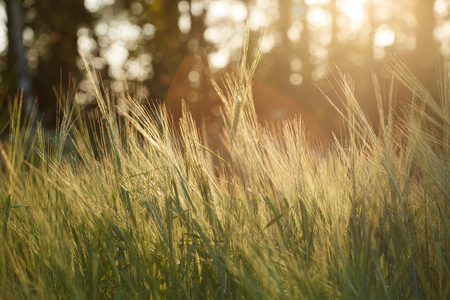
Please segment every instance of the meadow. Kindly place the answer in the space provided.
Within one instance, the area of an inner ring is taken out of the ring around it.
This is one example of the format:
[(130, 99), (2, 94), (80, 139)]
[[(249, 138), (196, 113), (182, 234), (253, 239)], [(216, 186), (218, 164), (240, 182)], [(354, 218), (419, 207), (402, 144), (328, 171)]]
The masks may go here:
[[(284, 121), (279, 131), (259, 126), (252, 102), (251, 81), (257, 63), (248, 63), (243, 55), (238, 71), (224, 78), (224, 89), (217, 88), (224, 105), (224, 142), (230, 153), (222, 156), (209, 149), (186, 108), (177, 134), (164, 109), (151, 110), (123, 94), (127, 109), (113, 105), (116, 96), (103, 87), (89, 67), (87, 71), (95, 90), (100, 113), (97, 119), (87, 119), (74, 103), (75, 88), (60, 93), (59, 123), (54, 140), (39, 128), (33, 131), (33, 121), (22, 118), (20, 96), (11, 104), (10, 139), (1, 142), (0, 205), (1, 224), (0, 251), (0, 299), (376, 299), (450, 299), (450, 161), (450, 87), (448, 70), (444, 63), (439, 81), (442, 92), (438, 100), (434, 99), (399, 60), (394, 57), (388, 66), (392, 79), (384, 90), (377, 77), (373, 77), (380, 118), (380, 130), (374, 130), (354, 97), (352, 80), (346, 75), (335, 72), (336, 95), (323, 95), (343, 102), (344, 110), (336, 107), (346, 124), (345, 138), (333, 140), (327, 148), (310, 147), (306, 141), (301, 117)], [(412, 97), (398, 114), (395, 110), (395, 85), (407, 86)], [(92, 126), (99, 134), (92, 135)]]

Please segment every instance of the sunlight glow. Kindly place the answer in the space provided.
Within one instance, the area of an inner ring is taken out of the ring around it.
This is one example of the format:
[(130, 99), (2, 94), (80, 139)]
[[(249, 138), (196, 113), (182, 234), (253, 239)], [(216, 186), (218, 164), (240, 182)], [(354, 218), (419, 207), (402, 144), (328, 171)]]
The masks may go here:
[(180, 14), (180, 16), (178, 20), (178, 25), (181, 32), (186, 34), (190, 32), (191, 28), (191, 19), (189, 14)]
[(222, 1), (213, 1), (209, 4), (209, 8), (207, 14), (207, 21), (211, 22), (213, 20), (221, 19), (226, 17), (228, 15), (228, 11), (229, 5), (226, 3)]
[(211, 24), (219, 19), (231, 18), (232, 20), (237, 22), (245, 20), (247, 16), (247, 8), (242, 2), (238, 1), (211, 1), (208, 8), (207, 13), (207, 23)]
[(446, 0), (436, 0), (434, 4), (434, 10), (438, 16), (444, 16), (450, 13), (450, 3)]
[(385, 47), (393, 45), (395, 41), (395, 32), (387, 25), (381, 25), (376, 31), (374, 38), (374, 42), (376, 46)]
[(208, 56), (208, 60), (210, 65), (218, 69), (223, 68), (229, 63), (230, 59), (230, 55), (229, 51), (225, 50), (220, 50), (218, 51), (209, 55)]
[(0, 3), (0, 53), (5, 52), (8, 46), (8, 41), (6, 23), (7, 19), (6, 14), (4, 3)]
[(295, 73), (290, 75), (289, 80), (292, 85), (299, 85), (303, 82), (303, 78), (301, 74)]
[(450, 21), (448, 17), (450, 14), (450, 3), (446, 0), (436, 0), (434, 7), (435, 14), (437, 15), (437, 23), (435, 28), (433, 34), (435, 38), (440, 44), (440, 50), (442, 54), (446, 55), (450, 55)]
[(84, 3), (85, 6), (87, 10), (88, 10), (92, 13), (94, 13), (100, 10), (101, 7), (114, 4), (115, 0), (85, 0)]
[(258, 30), (266, 24), (268, 19), (264, 10), (260, 9), (255, 9), (251, 11), (249, 19), (249, 25), (252, 31), (253, 30)]
[(306, 4), (311, 6), (314, 5), (323, 5), (328, 4), (330, 0), (305, 0), (305, 2)]
[(272, 35), (274, 34), (267, 34), (267, 35), (262, 37), (260, 41), (260, 46), (261, 50), (263, 53), (267, 53), (271, 51), (274, 46), (276, 41), (274, 36)]
[(245, 20), (247, 16), (247, 7), (241, 2), (236, 2), (231, 5), (230, 12), (231, 18), (236, 22), (241, 22)]
[(441, 24), (435, 28), (434, 33), (435, 38), (439, 41), (441, 42), (441, 52), (446, 55), (450, 54), (450, 21), (446, 21)]
[(79, 51), (85, 55), (90, 53), (96, 50), (97, 46), (95, 41), (92, 37), (92, 30), (91, 32), (88, 28), (82, 27), (78, 29), (77, 34), (78, 40), (77, 38), (77, 43)]
[(303, 64), (300, 58), (301, 57), (296, 56), (292, 56), (291, 58), (290, 56), (290, 65), (291, 71), (295, 72), (299, 72), (301, 69)]
[(360, 27), (366, 20), (367, 16), (367, 12), (365, 7), (369, 0), (341, 0), (337, 2), (337, 8), (348, 18), (350, 22), (350, 26), (354, 28)]
[(307, 17), (308, 23), (309, 23), (315, 27), (319, 28), (323, 28), (328, 26), (331, 25), (332, 19), (331, 13), (329, 11), (319, 7), (311, 7), (309, 11)]
[(296, 21), (292, 23), (289, 29), (287, 34), (290, 40), (293, 41), (297, 41), (300, 39), (301, 33), (303, 29), (303, 25), (301, 22), (297, 21)]
[(192, 0), (190, 4), (191, 8), (191, 14), (195, 17), (200, 17), (204, 10), (204, 5), (203, 1), (198, 0), (194, 0), (193, 2)]

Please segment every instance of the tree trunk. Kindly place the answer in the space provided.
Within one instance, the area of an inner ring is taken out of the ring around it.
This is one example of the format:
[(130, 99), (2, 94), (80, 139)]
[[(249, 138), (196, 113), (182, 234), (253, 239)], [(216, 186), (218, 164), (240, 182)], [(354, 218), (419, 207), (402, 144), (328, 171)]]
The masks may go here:
[(425, 87), (431, 92), (437, 89), (435, 77), (435, 61), (438, 47), (436, 42), (433, 37), (433, 31), (436, 24), (433, 12), (434, 0), (429, 0), (427, 1), (417, 1), (415, 13), (417, 19), (416, 36), (416, 47), (415, 51), (411, 56), (411, 61), (409, 64), (413, 72)]
[[(16, 82), (17, 88), (22, 89), (23, 99), (23, 110), (26, 115), (30, 116), (34, 108), (35, 103), (32, 86), (32, 81), (27, 69), (26, 49), (23, 43), (23, 23), (21, 9), (19, 0), (7, 0), (6, 2), (8, 35), (9, 47), (9, 62), (13, 65), (11, 66), (16, 76)], [(37, 114), (38, 118), (39, 114)]]

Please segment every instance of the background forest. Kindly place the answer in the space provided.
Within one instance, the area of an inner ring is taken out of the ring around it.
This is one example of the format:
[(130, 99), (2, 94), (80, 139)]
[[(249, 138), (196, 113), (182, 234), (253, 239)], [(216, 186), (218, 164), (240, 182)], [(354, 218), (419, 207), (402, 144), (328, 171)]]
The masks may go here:
[[(195, 103), (209, 97), (217, 97), (207, 78), (237, 64), (247, 22), (252, 31), (259, 32), (268, 26), (268, 33), (262, 41), (263, 57), (256, 74), (297, 101), (310, 113), (329, 129), (336, 129), (340, 118), (326, 102), (317, 85), (327, 93), (330, 85), (324, 80), (334, 65), (358, 79), (355, 92), (363, 107), (372, 117), (377, 114), (370, 72), (375, 72), (383, 80), (389, 78), (388, 73), (383, 67), (393, 52), (401, 59), (433, 94), (437, 94), (437, 83), (429, 78), (435, 77), (439, 54), (450, 53), (450, 2), (446, 0), (234, 0), (227, 1), (199, 0), (166, 1), (160, 0), (87, 0), (83, 1), (33, 0), (0, 0), (0, 99), (7, 99), (16, 93), (19, 86), (24, 88), (25, 99), (39, 98), (39, 111), (48, 127), (54, 124), (56, 101), (54, 87), (67, 87), (70, 75), (78, 80), (79, 88), (76, 99), (81, 105), (94, 103), (92, 86), (85, 78), (85, 72), (79, 53), (84, 53), (102, 77), (105, 86), (117, 92), (123, 91), (127, 82), (127, 89), (136, 99), (165, 101), (169, 89), (175, 90), (173, 94)], [(174, 82), (173, 78), (185, 58), (195, 56), (197, 63), (185, 64), (192, 70), (182, 70), (187, 78), (186, 83)], [(411, 97), (400, 90), (398, 100)], [(259, 34), (255, 34), (253, 45), (257, 40)], [(3, 101), (4, 108), (8, 101)]]

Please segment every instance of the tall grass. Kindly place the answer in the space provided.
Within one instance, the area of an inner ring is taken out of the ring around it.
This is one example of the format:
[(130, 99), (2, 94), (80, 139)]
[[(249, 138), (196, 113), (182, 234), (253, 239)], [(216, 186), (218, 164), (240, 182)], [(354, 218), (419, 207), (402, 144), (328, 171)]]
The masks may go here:
[[(214, 155), (202, 142), (200, 133), (186, 109), (181, 124), (181, 137), (177, 138), (163, 107), (153, 113), (129, 97), (122, 96), (128, 107), (120, 111), (113, 105), (115, 96), (101, 86), (92, 70), (87, 69), (96, 93), (100, 113), (98, 119), (87, 119), (73, 108), (73, 92), (61, 97), (60, 125), (55, 140), (50, 142), (40, 129), (34, 138), (21, 129), (30, 127), (20, 119), (20, 100), (16, 100), (9, 140), (0, 144), (3, 168), (0, 178), (2, 233), (0, 240), (0, 297), (7, 299), (97, 298), (276, 299), (326, 298), (355, 299), (395, 298), (446, 299), (450, 298), (449, 141), (450, 132), (449, 119), (450, 89), (447, 70), (443, 70), (441, 98), (436, 101), (399, 60), (394, 58), (389, 66), (392, 76), (390, 86), (385, 93), (374, 75), (374, 83), (380, 114), (380, 133), (376, 134), (353, 95), (353, 81), (343, 74), (336, 73), (336, 91), (346, 108), (340, 112), (346, 123), (347, 139), (342, 141), (335, 140), (327, 154), (307, 146), (300, 118), (283, 122), (282, 134), (259, 127), (252, 102), (251, 81), (256, 63), (248, 69), (244, 54), (239, 71), (224, 78), (225, 90), (217, 88), (224, 105), (225, 143), (231, 154), (222, 160), (213, 160)], [(412, 100), (400, 117), (393, 110), (395, 102), (394, 86), (398, 80), (410, 89)], [(71, 140), (76, 150), (70, 154), (63, 155), (67, 139)], [(96, 126), (98, 134), (93, 137), (88, 126)], [(33, 151), (26, 152), (31, 138)]]

